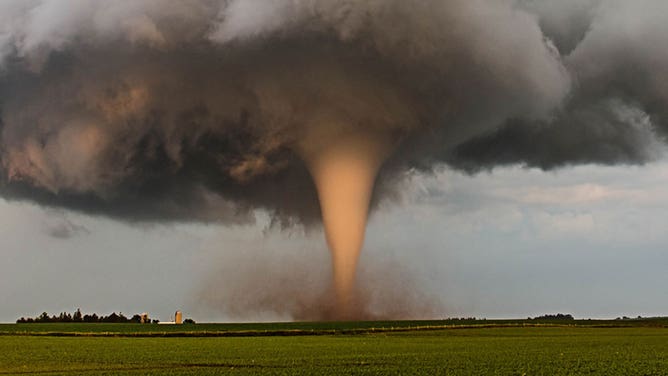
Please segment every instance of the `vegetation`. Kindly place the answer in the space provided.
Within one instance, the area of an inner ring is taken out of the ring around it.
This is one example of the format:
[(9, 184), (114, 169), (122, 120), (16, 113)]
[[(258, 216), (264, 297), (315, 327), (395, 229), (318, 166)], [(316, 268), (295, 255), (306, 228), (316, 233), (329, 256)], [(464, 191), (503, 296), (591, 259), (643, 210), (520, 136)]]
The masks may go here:
[[(358, 335), (280, 336), (211, 338), (68, 337), (11, 335), (5, 325), (0, 336), (0, 374), (37, 373), (47, 375), (69, 374), (88, 375), (112, 374), (117, 375), (211, 375), (224, 373), (247, 374), (438, 374), (458, 375), (479, 374), (514, 375), (627, 375), (631, 374), (662, 375), (668, 367), (668, 329), (636, 326), (617, 328), (598, 328), (571, 326), (502, 327), (373, 333)], [(42, 326), (117, 327), (118, 333), (148, 326), (125, 324), (11, 324), (25, 328)], [(337, 323), (342, 330), (365, 325)], [(285, 324), (272, 324), (282, 329)]]
[(35, 318), (26, 318), (22, 317), (16, 321), (17, 324), (30, 323), (142, 323), (141, 316), (142, 315), (136, 314), (130, 318), (128, 318), (121, 313), (117, 314), (114, 312), (107, 316), (98, 316), (96, 313), (83, 315), (79, 308), (72, 314), (65, 312), (63, 312), (58, 315), (49, 316), (48, 312), (44, 312), (39, 316)]
[[(160, 320), (151, 320), (147, 314), (136, 314), (129, 318), (125, 316), (121, 313), (117, 314), (114, 312), (107, 316), (94, 314), (82, 314), (81, 310), (77, 309), (74, 313), (61, 312), (58, 316), (54, 315), (50, 316), (46, 311), (37, 317), (33, 318), (20, 317), (15, 323), (19, 324), (46, 323), (149, 323), (158, 323)], [(191, 319), (186, 319), (184, 323), (189, 324), (193, 324), (196, 322)]]
[(46, 335), (69, 336), (102, 335), (135, 337), (166, 336), (237, 336), (296, 335), (357, 334), (422, 330), (513, 327), (538, 326), (613, 327), (645, 327), (668, 328), (668, 317), (658, 317), (627, 320), (599, 320), (583, 319), (571, 320), (545, 319), (513, 320), (457, 319), (406, 321), (370, 321), (348, 322), (299, 322), (265, 323), (206, 324), (176, 325), (146, 325), (103, 323), (55, 323), (51, 322), (37, 323), (0, 324), (0, 335)]
[(570, 314), (563, 314), (560, 313), (556, 314), (548, 314), (540, 316), (533, 318), (534, 319), (529, 318), (529, 320), (548, 320), (553, 321), (551, 320), (564, 321), (571, 321), (575, 320), (573, 316)]

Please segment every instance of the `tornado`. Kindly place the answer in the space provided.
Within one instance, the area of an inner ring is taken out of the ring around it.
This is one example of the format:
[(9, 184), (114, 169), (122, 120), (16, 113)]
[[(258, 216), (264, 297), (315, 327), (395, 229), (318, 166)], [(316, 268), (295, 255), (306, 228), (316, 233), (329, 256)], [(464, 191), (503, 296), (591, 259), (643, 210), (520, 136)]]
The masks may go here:
[(349, 319), (354, 318), (355, 283), (357, 264), (363, 246), (370, 202), (376, 178), (379, 170), (392, 148), (392, 142), (388, 135), (371, 131), (345, 129), (337, 124), (324, 123), (308, 134), (299, 146), (298, 153), (305, 162), (316, 186), (327, 243), (331, 254), (333, 278), (334, 304), (334, 316), (338, 319)]
[[(74, 211), (130, 223), (202, 223), (226, 226), (251, 225), (268, 218), (268, 228), (283, 230), (324, 226), (333, 267), (332, 318), (353, 318), (364, 306), (363, 275), (355, 288), (356, 268), (363, 243), (370, 202), (388, 202), (400, 197), (414, 173), (430, 174), (449, 168), (473, 174), (510, 164), (551, 170), (579, 164), (646, 164), (663, 153), (668, 135), (668, 27), (664, 19), (668, 6), (665, 0), (566, 0), (396, 0), (370, 1), (338, 0), (78, 0), (1, 0), (0, 5), (0, 199)], [(241, 291), (268, 306), (284, 305), (285, 289), (275, 282), (267, 295)]]

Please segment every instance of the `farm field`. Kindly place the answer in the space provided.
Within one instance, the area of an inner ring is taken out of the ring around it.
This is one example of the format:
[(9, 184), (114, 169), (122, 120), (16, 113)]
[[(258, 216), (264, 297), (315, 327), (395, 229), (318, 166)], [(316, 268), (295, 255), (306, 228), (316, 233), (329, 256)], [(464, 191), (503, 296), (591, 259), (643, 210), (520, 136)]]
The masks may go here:
[(70, 335), (133, 336), (200, 336), (285, 335), (349, 334), (360, 333), (459, 328), (533, 326), (556, 326), (603, 327), (668, 327), (668, 317), (620, 320), (532, 320), (514, 319), (502, 320), (468, 319), (376, 321), (332, 322), (278, 322), (256, 323), (209, 323), (190, 325), (125, 324), (103, 323), (58, 323), (0, 324), (0, 335), (47, 335), (66, 336)]
[[(27, 374), (54, 375), (68, 374), (85, 375), (203, 375), (228, 374), (419, 374), (566, 375), (665, 375), (668, 368), (668, 329), (659, 327), (608, 327), (602, 328), (569, 326), (495, 327), (386, 332), (360, 332), (356, 334), (288, 335), (270, 335), (223, 337), (177, 337), (69, 336), (45, 335), (41, 325), (67, 325), (81, 333), (79, 324), (29, 324), (31, 331), (12, 331), (7, 328), (18, 325), (3, 325), (0, 330), (0, 375)], [(271, 329), (283, 325), (302, 330), (304, 325), (336, 326), (340, 331), (350, 326), (372, 324), (350, 323), (292, 324), (242, 324), (248, 328), (267, 326)], [(143, 325), (116, 325), (116, 334), (131, 333)], [(195, 333), (203, 331), (199, 324), (189, 328)], [(229, 330), (238, 330), (238, 324), (228, 324)], [(108, 328), (98, 327), (108, 332), (114, 332)]]

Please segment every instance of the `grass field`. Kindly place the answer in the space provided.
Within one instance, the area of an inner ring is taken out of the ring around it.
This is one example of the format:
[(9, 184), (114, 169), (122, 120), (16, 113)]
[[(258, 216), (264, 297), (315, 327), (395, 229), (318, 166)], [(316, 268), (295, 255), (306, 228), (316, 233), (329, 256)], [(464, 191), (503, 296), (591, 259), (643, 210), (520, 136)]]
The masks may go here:
[[(515, 326), (408, 331), (358, 331), (354, 334), (329, 334), (323, 331), (333, 330), (343, 333), (350, 329), (381, 328), (391, 323), (390, 328), (415, 327), (428, 322), (374, 322), (364, 323), (209, 324), (186, 326), (165, 326), (122, 324), (38, 324), (0, 326), (0, 375), (19, 374), (62, 375), (209, 375), (233, 373), (276, 374), (446, 374), (458, 375), (479, 374), (504, 375), (668, 375), (668, 329), (658, 326), (650, 327), (638, 325), (626, 327), (546, 326), (527, 327)], [(267, 331), (271, 335), (220, 337), (133, 337), (135, 333), (160, 334), (156, 329), (191, 333)], [(315, 331), (322, 335), (275, 335), (284, 330)], [(60, 336), (68, 333), (85, 335), (93, 332), (105, 336), (79, 337)]]
[(246, 323), (178, 325), (81, 323), (2, 324), (0, 324), (0, 335), (98, 335), (135, 336), (188, 336), (225, 336), (287, 334), (303, 335), (316, 334), (342, 334), (399, 331), (420, 329), (424, 330), (469, 327), (540, 326), (553, 326), (604, 327), (668, 327), (668, 317), (622, 320), (518, 320), (451, 319), (443, 320), (394, 321), (321, 322)]

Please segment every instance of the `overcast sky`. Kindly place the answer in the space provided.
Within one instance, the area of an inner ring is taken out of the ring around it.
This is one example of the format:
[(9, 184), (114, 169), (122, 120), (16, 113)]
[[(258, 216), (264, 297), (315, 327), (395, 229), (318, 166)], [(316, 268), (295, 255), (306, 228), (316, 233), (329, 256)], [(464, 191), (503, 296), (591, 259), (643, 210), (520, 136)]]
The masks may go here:
[[(442, 316), (521, 317), (560, 312), (571, 313), (578, 317), (603, 317), (664, 315), (668, 313), (668, 253), (664, 252), (668, 239), (668, 191), (668, 159), (642, 166), (601, 167), (589, 165), (549, 172), (513, 167), (470, 176), (444, 169), (434, 176), (417, 175), (407, 182), (401, 202), (386, 202), (371, 218), (360, 272), (379, 276), (389, 264), (402, 282), (410, 281), (414, 294), (439, 302)], [(55, 313), (81, 308), (85, 312), (132, 314), (145, 311), (164, 321), (178, 308), (198, 321), (240, 320), (238, 316), (229, 317), (224, 296), (230, 296), (230, 289), (241, 289), (234, 294), (254, 294), (265, 285), (278, 283), (298, 274), (312, 283), (300, 287), (320, 294), (322, 274), (328, 274), (328, 256), (320, 230), (286, 232), (267, 229), (266, 217), (259, 213), (257, 225), (235, 227), (191, 225), (132, 225), (64, 211), (46, 210), (31, 204), (0, 201), (0, 321), (11, 322), (22, 316), (35, 316), (44, 311)], [(259, 286), (247, 287), (238, 282), (240, 273), (261, 274)], [(246, 320), (290, 319), (274, 313), (247, 312)]]

